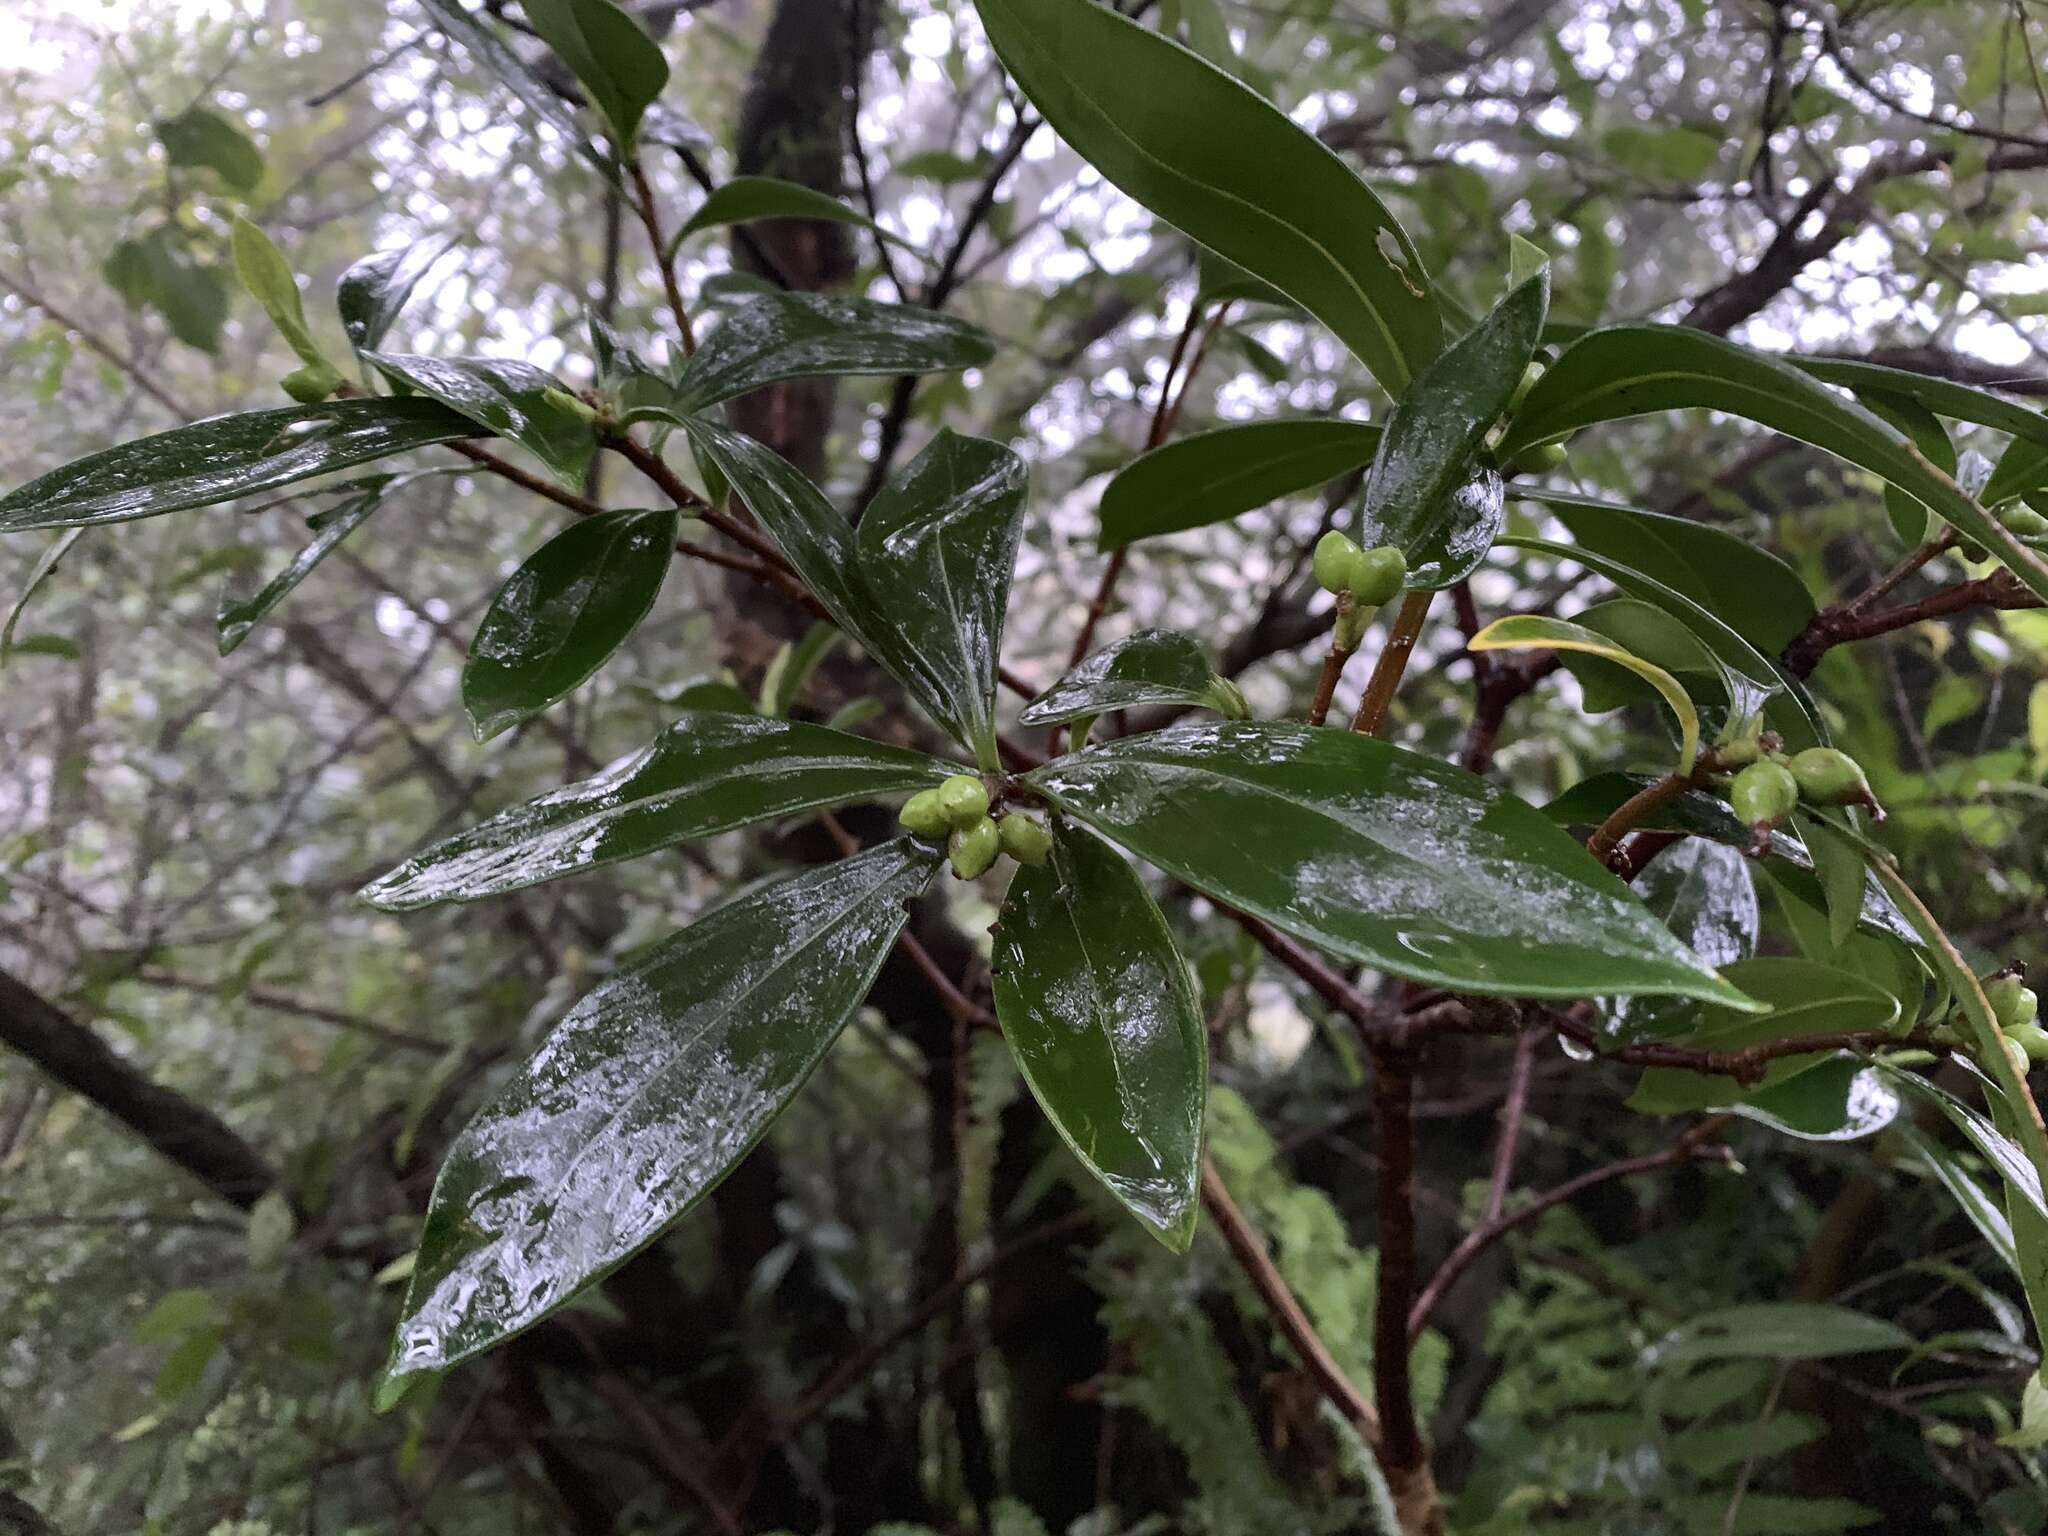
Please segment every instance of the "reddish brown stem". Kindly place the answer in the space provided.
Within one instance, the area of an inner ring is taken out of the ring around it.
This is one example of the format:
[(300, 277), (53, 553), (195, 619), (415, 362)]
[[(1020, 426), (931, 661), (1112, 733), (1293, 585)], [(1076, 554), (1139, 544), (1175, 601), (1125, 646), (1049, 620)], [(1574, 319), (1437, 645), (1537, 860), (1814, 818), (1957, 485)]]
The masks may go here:
[(1373, 1093), (1375, 1146), (1378, 1160), (1377, 1205), (1378, 1266), (1376, 1284), (1373, 1369), (1376, 1401), (1383, 1439), (1380, 1458), (1403, 1514), (1403, 1530), (1428, 1529), (1436, 1498), (1429, 1484), (1428, 1459), (1414, 1402), (1410, 1349), (1406, 1320), (1414, 1284), (1416, 1256), (1414, 1154), (1411, 1063), (1405, 1050), (1390, 1048), (1375, 1049)]
[(652, 247), (661, 275), (668, 303), (678, 325), (685, 354), (694, 355), (696, 344), (690, 317), (681, 293), (674, 252), (670, 250), (664, 233), (652, 187), (642, 167), (636, 162), (629, 167), (634, 189), (634, 206)]
[(1500, 1217), (1512, 1178), (1522, 1121), (1531, 1085), (1537, 1034), (1526, 1030), (1517, 1037), (1507, 1086), (1499, 1116), (1499, 1127), (1487, 1196), (1481, 1223), (1489, 1223)]
[(1308, 716), (1308, 723), (1318, 727), (1325, 723), (1333, 700), (1336, 687), (1351, 656), (1355, 654), (1355, 648), (1342, 646), (1336, 638), (1336, 633), (1341, 633), (1345, 616), (1351, 601), (1349, 594), (1339, 594), (1336, 624), (1337, 628), (1324, 660)]
[(1398, 617), (1378, 658), (1351, 726), (1356, 733), (1376, 736), (1383, 734), (1389, 708), (1398, 689), (1415, 644), (1435, 595), (1434, 591), (1411, 591), (1405, 595)]

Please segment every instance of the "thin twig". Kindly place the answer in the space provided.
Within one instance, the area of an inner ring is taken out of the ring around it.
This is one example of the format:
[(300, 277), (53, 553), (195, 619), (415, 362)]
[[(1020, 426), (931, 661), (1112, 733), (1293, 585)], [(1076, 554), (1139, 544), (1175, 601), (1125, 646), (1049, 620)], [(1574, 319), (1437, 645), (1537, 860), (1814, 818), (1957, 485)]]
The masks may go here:
[(1371, 736), (1383, 735), (1390, 705), (1399, 687), (1411, 654), (1434, 597), (1434, 591), (1419, 590), (1407, 593), (1398, 616), (1383, 647), (1351, 725), (1352, 731)]
[(629, 167), (635, 191), (634, 205), (652, 247), (661, 275), (668, 303), (680, 331), (682, 345), (686, 355), (693, 355), (697, 347), (688, 309), (682, 296), (677, 270), (676, 255), (669, 247), (661, 225), (659, 211), (651, 184), (642, 166), (635, 159)]
[(1499, 1115), (1499, 1129), (1487, 1195), (1482, 1216), (1482, 1225), (1499, 1219), (1510, 1186), (1522, 1122), (1532, 1081), (1536, 1035), (1534, 1031), (1525, 1031), (1517, 1036), (1506, 1092)]

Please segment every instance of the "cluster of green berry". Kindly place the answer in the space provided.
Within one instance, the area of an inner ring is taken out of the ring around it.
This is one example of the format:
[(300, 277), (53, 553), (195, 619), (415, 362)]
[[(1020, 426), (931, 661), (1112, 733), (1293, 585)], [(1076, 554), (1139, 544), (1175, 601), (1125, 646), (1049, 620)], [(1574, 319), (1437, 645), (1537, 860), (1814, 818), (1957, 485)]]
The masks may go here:
[[(1994, 514), (1999, 522), (2018, 539), (2039, 544), (2048, 538), (2048, 516), (2015, 499), (1999, 507)], [(1956, 552), (1969, 561), (1980, 561), (1987, 558), (1989, 553), (1983, 545), (1973, 539), (1957, 537)]]
[[(2024, 1077), (2033, 1066), (2048, 1062), (2048, 1032), (2037, 1023), (2039, 999), (2015, 969), (1983, 979), (1984, 995), (2001, 1033), (2003, 1047), (2016, 1072)], [(1937, 1044), (1952, 1046), (1960, 1044), (1963, 1037), (1951, 1022), (1936, 1026), (1931, 1035)]]
[(1732, 810), (1752, 830), (1760, 844), (1766, 844), (1769, 830), (1790, 815), (1801, 801), (1818, 806), (1860, 805), (1879, 821), (1885, 816), (1857, 760), (1832, 747), (1811, 747), (1789, 757), (1768, 749), (1736, 774), (1728, 790)]
[(1336, 619), (1336, 642), (1345, 652), (1355, 649), (1378, 607), (1400, 594), (1407, 575), (1406, 557), (1399, 548), (1392, 545), (1366, 549), (1340, 531), (1332, 530), (1322, 535), (1313, 552), (1312, 571), (1317, 584), (1340, 598)]
[(949, 861), (957, 879), (974, 879), (986, 872), (1003, 852), (1022, 864), (1041, 865), (1048, 859), (1052, 845), (1051, 833), (1037, 820), (1014, 813), (996, 817), (990, 815), (991, 800), (985, 783), (978, 777), (964, 774), (952, 776), (936, 787), (913, 795), (899, 811), (899, 823), (922, 839), (946, 842)]

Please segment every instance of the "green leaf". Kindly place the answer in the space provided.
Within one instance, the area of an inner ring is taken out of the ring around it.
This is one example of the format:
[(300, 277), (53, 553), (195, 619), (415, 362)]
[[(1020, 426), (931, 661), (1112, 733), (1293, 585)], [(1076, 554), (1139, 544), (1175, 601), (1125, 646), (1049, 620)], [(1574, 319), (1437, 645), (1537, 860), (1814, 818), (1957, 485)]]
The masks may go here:
[(1332, 330), (1397, 398), (1442, 347), (1442, 322), (1419, 254), (1384, 204), (1336, 154), (1233, 76), (1095, 0), (976, 0), (990, 41), (1013, 79), (1058, 132), (1111, 182), (1193, 239), (1299, 302)]
[(790, 378), (874, 374), (899, 374), (957, 370), (987, 364), (995, 354), (992, 342), (978, 327), (928, 309), (861, 299), (845, 299), (807, 293), (761, 292), (729, 312), (685, 364), (676, 380), (673, 413), (687, 414), (756, 389)]
[(1912, 1337), (1888, 1321), (1842, 1307), (1818, 1303), (1761, 1303), (1728, 1308), (1693, 1317), (1653, 1347), (1652, 1362), (1661, 1368), (1705, 1360), (1758, 1358), (1784, 1361), (1807, 1360), (1911, 1348)]
[(1992, 1124), (1984, 1115), (1939, 1084), (1915, 1072), (1880, 1065), (1888, 1084), (1934, 1105), (1978, 1151), (2000, 1177), (2010, 1215), (2015, 1215), (2011, 1203), (2015, 1198), (2041, 1221), (2048, 1221), (2048, 1201), (2044, 1201), (2042, 1181), (2022, 1145)]
[(660, 1234), (732, 1170), (793, 1098), (863, 998), (905, 919), (905, 905), (923, 890), (938, 866), (936, 851), (902, 838), (842, 862), (779, 881), (731, 903), (638, 956), (580, 1001), (535, 1055), (456, 1138), (437, 1177), (387, 1376), (441, 1370), (497, 1345), (555, 1310)]
[(131, 309), (151, 308), (160, 314), (177, 340), (206, 352), (217, 352), (221, 330), (228, 314), (228, 290), (219, 270), (191, 262), (179, 240), (163, 228), (116, 244), (100, 270)]
[(205, 1328), (185, 1335), (165, 1359), (154, 1381), (153, 1389), (158, 1400), (164, 1402), (174, 1401), (196, 1386), (222, 1344), (223, 1336), (218, 1328)]
[(216, 621), (218, 653), (225, 656), (237, 649), (256, 625), (279, 605), (331, 551), (359, 527), (381, 505), (389, 488), (400, 477), (380, 474), (353, 483), (348, 498), (307, 518), (307, 527), (316, 537), (251, 598), (237, 600), (224, 590)]
[(1051, 858), (1043, 866), (1018, 866), (995, 929), (992, 963), (995, 1004), (1006, 1041), (1039, 1104), (1074, 1154), (1149, 1231), (1175, 1252), (1186, 1251), (1199, 1208), (1203, 1112), (1207, 1088), (1207, 1032), (1180, 952), (1160, 911), (1130, 865), (1108, 845), (1084, 830), (1057, 821)]
[(240, 127), (215, 111), (195, 105), (173, 118), (158, 120), (153, 128), (171, 166), (211, 169), (231, 188), (245, 194), (253, 192), (264, 177), (264, 160), (261, 151)]
[(781, 647), (764, 675), (758, 712), (770, 717), (787, 717), (801, 697), (808, 680), (829, 653), (839, 637), (839, 631), (830, 622), (820, 621), (811, 626), (800, 640)]
[(2048, 486), (2048, 446), (2031, 440), (2015, 439), (2001, 454), (1991, 475), (1981, 491), (1984, 505), (1993, 506)]
[(24, 611), (34, 595), (85, 532), (82, 528), (70, 528), (59, 534), (45, 549), (31, 568), (21, 587), (4, 623), (0, 625), (0, 666), (4, 664), (16, 646), (15, 635)]
[(1481, 322), (1428, 364), (1397, 403), (1376, 451), (1360, 512), (1358, 541), (1367, 548), (1394, 544), (1407, 556), (1409, 588), (1434, 591), (1461, 581), (1480, 563), (1501, 528), (1504, 514), (1499, 475), (1473, 461), (1486, 434), (1505, 411), (1535, 351), (1549, 303), (1547, 267), (1509, 293)]
[(1785, 562), (1753, 542), (1708, 525), (1564, 491), (1516, 485), (1513, 496), (1545, 505), (1566, 527), (1577, 545), (1622, 563), (1653, 578), (1706, 608), (1764, 656), (1775, 656), (1812, 618), (1817, 608), (1803, 581)]
[(609, 126), (619, 157), (630, 158), (644, 113), (667, 85), (670, 70), (661, 49), (638, 23), (609, 0), (524, 0), (522, 8), (529, 25), (551, 46), (587, 90)]
[(0, 499), (0, 533), (47, 527), (75, 527), (136, 519), (223, 502), (425, 446), (487, 435), (474, 423), (433, 399), (406, 398), (350, 400), (219, 417), (119, 445), (58, 468)]
[(2022, 1273), (2012, 1225), (2002, 1205), (1963, 1167), (1961, 1161), (1949, 1149), (1909, 1124), (1899, 1127), (1899, 1132), (1981, 1235), (1996, 1257), (2017, 1276)]
[(1467, 641), (1467, 649), (1476, 652), (1533, 648), (1577, 652), (1593, 655), (1625, 668), (1644, 680), (1664, 699), (1679, 723), (1681, 740), (1674, 772), (1688, 773), (1699, 754), (1699, 720), (1690, 696), (1667, 670), (1639, 657), (1603, 635), (1569, 622), (1531, 614), (1510, 616), (1493, 622)]
[(182, 1288), (164, 1294), (135, 1325), (131, 1336), (136, 1342), (146, 1344), (168, 1343), (193, 1331), (214, 1326), (219, 1316), (219, 1309), (213, 1293), (205, 1288)]
[(2037, 596), (2048, 597), (2048, 563), (2014, 537), (1888, 423), (1785, 362), (1695, 330), (1673, 326), (1629, 326), (1592, 332), (1570, 346), (1525, 399), (1500, 447), (1503, 458), (1594, 423), (1672, 409), (1703, 407), (1741, 416), (1840, 456), (1914, 495), (1966, 535), (1996, 553)]
[[(1575, 615), (1574, 623), (1678, 677), (1694, 699), (1724, 705), (1743, 696), (1742, 685), (1697, 636), (1665, 611), (1633, 598), (1621, 597), (1595, 603)], [(1567, 652), (1559, 660), (1580, 681), (1585, 709), (1596, 713), (1656, 699), (1658, 693), (1641, 679), (1621, 667), (1583, 653)]]
[[(1696, 955), (1718, 969), (1750, 956), (1755, 951), (1761, 924), (1760, 906), (1747, 861), (1739, 850), (1704, 838), (1687, 838), (1652, 861), (1630, 884), (1647, 908)], [(1698, 1002), (1689, 998), (1638, 996), (1598, 1000), (1605, 1034), (1622, 1041), (1669, 1036), (1689, 1025), (1699, 1012)]]
[(865, 226), (889, 242), (922, 255), (923, 249), (892, 234), (841, 200), (799, 183), (766, 176), (734, 176), (712, 191), (670, 240), (671, 251), (678, 248), (692, 235), (705, 230), (766, 219), (799, 219)]
[[(1905, 435), (1924, 456), (1944, 473), (1954, 477), (1958, 466), (1957, 453), (1949, 434), (1935, 414), (1913, 399), (1867, 390), (1858, 395), (1865, 407)], [(1926, 540), (1929, 530), (1929, 510), (1921, 500), (1897, 486), (1887, 483), (1883, 489), (1888, 515), (1902, 544), (1914, 548)]]
[(870, 502), (857, 533), (857, 549), (877, 620), (892, 634), (883, 658), (894, 656), (917, 674), (906, 682), (940, 723), (974, 748), (983, 769), (999, 767), (994, 711), (998, 661), (1027, 488), (1025, 465), (1002, 443), (943, 431)]
[(231, 245), (237, 273), (245, 289), (256, 298), (294, 353), (310, 367), (329, 367), (310, 331), (293, 268), (265, 231), (237, 213), (231, 228)]
[(1483, 993), (1536, 997), (1670, 993), (1742, 1005), (1744, 997), (1693, 955), (1614, 877), (1536, 809), (1464, 770), (1355, 733), (1292, 724), (1228, 722), (1186, 726), (1100, 745), (1055, 761), (1027, 776), (1055, 804), (1179, 879), (1343, 958), (1413, 980)]
[(438, 27), (508, 87), (534, 117), (556, 129), (578, 153), (612, 179), (617, 178), (617, 165), (593, 144), (564, 100), (526, 64), (518, 52), (491, 26), (463, 6), (460, 0), (419, 0)]
[(1837, 949), (1846, 943), (1856, 927), (1861, 914), (1867, 877), (1865, 860), (1857, 843), (1836, 831), (1826, 823), (1813, 818), (1800, 818), (1799, 830), (1809, 852), (1826, 901), (1829, 940)]
[(1107, 552), (1144, 538), (1217, 523), (1284, 497), (1323, 485), (1369, 463), (1382, 438), (1378, 426), (1335, 418), (1270, 421), (1225, 427), (1169, 442), (1135, 459), (1112, 478), (1101, 499), (1099, 544)]
[(553, 376), (522, 361), (478, 358), (448, 359), (364, 350), (362, 356), (390, 378), (430, 396), (497, 435), (510, 439), (534, 454), (564, 484), (577, 487), (598, 447), (592, 421), (565, 401), (571, 399)]
[(1683, 125), (1659, 127), (1625, 124), (1608, 129), (1600, 140), (1606, 152), (1624, 167), (1658, 179), (1691, 182), (1704, 177), (1716, 164), (1721, 146), (1720, 135)]
[(396, 911), (493, 896), (651, 853), (683, 841), (844, 802), (919, 790), (938, 783), (959, 768), (939, 759), (811, 724), (770, 719), (720, 708), (686, 713), (648, 745), (593, 778), (568, 785), (501, 813), (423, 850), (358, 893), (369, 905)]
[[(1697, 1027), (1677, 1038), (1679, 1043), (1702, 1050), (1727, 1051), (1808, 1035), (1890, 1028), (1898, 1019), (1901, 1005), (1889, 990), (1864, 977), (1803, 959), (1771, 956), (1741, 960), (1722, 968), (1726, 980), (1771, 1006), (1764, 1014), (1705, 1007)], [(1731, 1077), (1667, 1068), (1648, 1068), (1628, 1102), (1631, 1108), (1652, 1114), (1737, 1105), (1759, 1090), (1773, 1088), (1820, 1064), (1827, 1052), (1781, 1058), (1770, 1063), (1761, 1083), (1746, 1087)]]
[(1209, 708), (1239, 719), (1244, 713), (1243, 697), (1213, 670), (1200, 643), (1180, 631), (1154, 628), (1138, 631), (1088, 656), (1054, 685), (1025, 706), (1017, 718), (1020, 725), (1032, 728), (1050, 726), (1122, 709), (1147, 706)]
[(427, 271), (449, 250), (447, 244), (423, 241), (364, 256), (344, 271), (337, 286), (336, 305), (341, 324), (352, 345), (361, 352), (377, 348)]
[(1912, 402), (1935, 415), (1985, 426), (2048, 446), (2048, 415), (1970, 385), (1917, 372), (1851, 359), (1825, 358), (1793, 358), (1793, 365), (1822, 381), (1853, 390), (1859, 397), (1871, 394)]
[(1736, 1114), (1780, 1133), (1809, 1141), (1836, 1142), (1867, 1138), (1896, 1122), (1902, 1106), (1900, 1095), (1891, 1089), (1877, 1068), (1846, 1052), (1835, 1054), (1781, 1082), (1751, 1090), (1747, 1098), (1728, 1107)]
[(614, 511), (570, 525), (531, 556), (499, 590), (480, 623), (461, 677), (463, 701), (477, 739), (484, 742), (559, 700), (591, 676), (628, 637), (650, 610), (671, 564), (681, 513), (672, 508), (643, 511)]

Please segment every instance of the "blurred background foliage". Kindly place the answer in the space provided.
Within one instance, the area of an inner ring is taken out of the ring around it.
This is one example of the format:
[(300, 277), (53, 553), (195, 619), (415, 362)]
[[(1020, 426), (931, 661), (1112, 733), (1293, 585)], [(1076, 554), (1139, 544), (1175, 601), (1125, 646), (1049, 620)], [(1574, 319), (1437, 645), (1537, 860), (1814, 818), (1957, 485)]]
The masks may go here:
[[(11, 1054), (0, 1070), (0, 1527), (78, 1532), (906, 1530), (1291, 1532), (1372, 1528), (1372, 1481), (1211, 1233), (1177, 1261), (1108, 1213), (1025, 1105), (1008, 1062), (891, 973), (796, 1110), (715, 1201), (579, 1308), (575, 1347), (517, 1346), (376, 1417), (367, 1404), (439, 1146), (537, 1036), (620, 957), (769, 869), (825, 854), (799, 834), (734, 837), (481, 906), (390, 918), (351, 894), (426, 838), (577, 776), (650, 738), (687, 685), (728, 675), (754, 692), (789, 634), (700, 565), (680, 565), (626, 651), (567, 702), (485, 747), (469, 739), (457, 692), (466, 639), (496, 586), (563, 516), (497, 481), (426, 478), (389, 502), (230, 657), (216, 655), (215, 613), (305, 545), (312, 495), (86, 532), (30, 595), (38, 539), (0, 546), (0, 603), (20, 609), (0, 682), (0, 965), (109, 1053), (92, 1069), (206, 1110), (269, 1171), (231, 1201)], [(2046, 10), (2033, 0), (1780, 4), (1661, 0), (1171, 0), (1154, 19), (1216, 52), (1374, 178), (1450, 294), (1484, 305), (1507, 271), (1501, 222), (1555, 255), (1559, 320), (1681, 319), (1767, 347), (1873, 357), (2038, 398), (2048, 393)], [(410, 350), (517, 355), (586, 383), (585, 313), (661, 334), (657, 272), (603, 185), (408, 0), (15, 0), (0, 17), (0, 469), (8, 485), (119, 439), (277, 397), (292, 359), (233, 279), (226, 230), (242, 209), (289, 252), (329, 345), (335, 276), (372, 249), (446, 248), (396, 333)], [(2032, 1357), (2009, 1281), (1905, 1142), (1807, 1143), (1735, 1129), (1738, 1159), (1605, 1184), (1519, 1232), (1455, 1290), (1418, 1358), (1456, 1532), (2042, 1531), (2048, 1498), (2040, 1452), (2003, 1444)], [(948, 300), (1005, 343), (990, 368), (920, 384), (900, 419), (912, 445), (940, 423), (1017, 441), (1034, 474), (1006, 660), (1038, 684), (1060, 671), (1099, 573), (1092, 514), (1103, 476), (1137, 451), (1197, 280), (1190, 248), (1019, 118), (968, 5), (920, 0), (642, 0), (675, 68), (653, 175), (674, 227), (712, 179), (763, 168), (862, 197), (904, 245), (780, 224), (763, 241), (803, 285)], [(1938, 913), (1987, 960), (2042, 963), (2048, 615), (2024, 610), (1931, 623), (1825, 657), (1815, 681), (1835, 726), (1895, 813), (1887, 833)], [(1170, 910), (1199, 966), (1216, 1037), (1213, 1151), (1340, 1363), (1366, 1371), (1374, 1279), (1370, 1099), (1356, 1047), (1315, 1002), (1184, 897)], [(1722, 526), (1784, 555), (1821, 597), (1857, 590), (1900, 553), (1875, 484), (1781, 439), (1704, 415), (1610, 426), (1573, 444), (1567, 482)], [(1164, 622), (1209, 638), (1262, 715), (1302, 705), (1329, 620), (1304, 566), (1342, 488), (1142, 549), (1103, 634)], [(1293, 412), (1379, 413), (1375, 389), (1327, 334), (1253, 304), (1216, 330), (1180, 428)], [(1510, 1052), (1480, 1039), (1435, 1047), (1421, 1076), (1424, 1258), (1443, 1255), (1479, 1209)], [(1808, 1364), (1659, 1355), (1677, 1322), (1744, 1302), (1842, 1300), (1926, 1340), (1918, 1352)], [(1517, 1190), (1666, 1145), (1671, 1127), (1615, 1111), (1631, 1075), (1537, 1050)], [(1649, 709), (1592, 716), (1563, 675), (1514, 703), (1492, 770), (1533, 799), (1665, 752)], [(782, 401), (781, 445), (850, 502), (890, 437), (892, 382), (859, 380)], [(1397, 739), (1448, 756), (1468, 747), (1470, 666), (1437, 624), (1395, 710)], [(1472, 584), (1478, 611), (1585, 604), (1598, 588), (1540, 559), (1501, 551)], [(685, 275), (707, 305), (759, 252), (700, 236)], [(821, 718), (863, 694), (872, 675), (841, 660), (813, 675), (800, 708)], [(991, 893), (960, 886), (943, 899), (984, 918)]]

